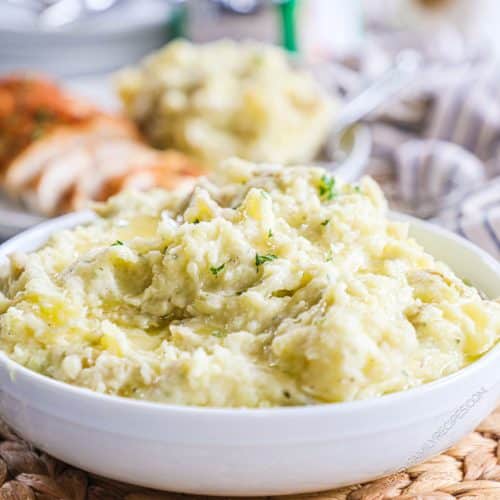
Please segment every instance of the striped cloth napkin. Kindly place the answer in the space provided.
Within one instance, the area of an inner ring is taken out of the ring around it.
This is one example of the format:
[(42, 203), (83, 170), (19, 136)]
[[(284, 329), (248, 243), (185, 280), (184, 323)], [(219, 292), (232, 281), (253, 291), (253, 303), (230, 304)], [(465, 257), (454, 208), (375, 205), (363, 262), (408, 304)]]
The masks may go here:
[[(373, 155), (368, 172), (381, 182), (393, 208), (433, 221), (454, 230), (500, 259), (500, 63), (480, 51), (464, 54), (453, 54), (448, 58), (428, 45), (415, 47), (423, 54), (425, 62), (413, 85), (399, 94), (370, 117), (373, 133)], [(395, 43), (392, 37), (389, 48), (380, 43), (366, 43), (362, 53), (340, 65), (335, 76), (344, 93), (355, 93), (362, 85), (382, 71), (402, 47), (408, 47), (408, 41)]]

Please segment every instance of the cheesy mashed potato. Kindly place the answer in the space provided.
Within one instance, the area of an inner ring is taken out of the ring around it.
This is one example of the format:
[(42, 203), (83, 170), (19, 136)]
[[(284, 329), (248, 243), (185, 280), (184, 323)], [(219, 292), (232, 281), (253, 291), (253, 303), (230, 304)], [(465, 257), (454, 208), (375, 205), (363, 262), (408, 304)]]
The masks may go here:
[(185, 152), (212, 166), (231, 156), (238, 156), (247, 160), (286, 163), (308, 162), (314, 158), (325, 141), (332, 116), (333, 102), (308, 73), (291, 68), (286, 52), (278, 48), (250, 42), (221, 41), (198, 46), (185, 41), (176, 41), (145, 59), (139, 67), (125, 70), (117, 78), (119, 92), (129, 116), (134, 119), (152, 144), (160, 148), (174, 148)]
[(407, 235), (407, 225), (387, 220), (385, 200), (375, 182), (365, 178), (359, 186), (343, 184), (320, 168), (260, 166), (232, 159), (210, 179), (200, 180), (193, 192), (125, 193), (98, 207), (99, 217), (91, 224), (57, 233), (37, 252), (12, 255), (0, 279), (0, 346), (13, 360), (50, 377), (105, 393), (168, 403), (209, 406), (260, 407), (346, 401), (404, 390), (448, 375), (471, 363), (495, 345), (500, 336), (500, 303), (484, 300), (475, 288), (468, 286), (444, 264), (435, 260)]

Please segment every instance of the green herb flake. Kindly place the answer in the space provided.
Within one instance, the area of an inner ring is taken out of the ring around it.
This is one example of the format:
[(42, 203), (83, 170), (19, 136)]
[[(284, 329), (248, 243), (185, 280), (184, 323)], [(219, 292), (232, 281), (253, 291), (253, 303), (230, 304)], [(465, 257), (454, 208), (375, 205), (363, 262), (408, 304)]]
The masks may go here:
[(338, 194), (335, 189), (335, 178), (325, 174), (321, 178), (320, 183), (318, 187), (320, 197), (328, 201), (333, 200)]
[(272, 238), (273, 237), (273, 233), (271, 229), (269, 229), (268, 234), (268, 238)]
[(35, 121), (38, 123), (45, 122), (53, 119), (54, 117), (53, 113), (49, 110), (41, 108), (37, 110), (36, 111), (34, 117)]
[(54, 115), (52, 114), (50, 110), (46, 110), (42, 108), (35, 111), (34, 118), (34, 127), (31, 133), (31, 139), (35, 140), (39, 138), (44, 134), (46, 130), (46, 126), (50, 121), (54, 119)]
[(198, 218), (197, 218), (191, 223), (195, 224), (199, 224), (200, 223), (200, 219)]
[(356, 186), (358, 185), (354, 186), (354, 188), (353, 188), (356, 193), (361, 193), (361, 189), (360, 186)]
[(121, 240), (117, 240), (111, 245), (112, 247), (117, 246), (123, 246), (124, 244)]
[(222, 331), (216, 330), (211, 333), (212, 336), (218, 338), (224, 338), (225, 336), (225, 335)]
[(210, 267), (210, 271), (213, 275), (217, 277), (218, 274), (224, 269), (225, 265), (225, 263), (224, 263), (217, 267), (213, 266)]
[(325, 219), (325, 220), (321, 222), (321, 226), (325, 226), (329, 224), (330, 220), (331, 219)]
[(255, 261), (255, 265), (258, 267), (263, 264), (274, 260), (278, 258), (276, 255), (272, 254), (260, 255), (256, 252)]

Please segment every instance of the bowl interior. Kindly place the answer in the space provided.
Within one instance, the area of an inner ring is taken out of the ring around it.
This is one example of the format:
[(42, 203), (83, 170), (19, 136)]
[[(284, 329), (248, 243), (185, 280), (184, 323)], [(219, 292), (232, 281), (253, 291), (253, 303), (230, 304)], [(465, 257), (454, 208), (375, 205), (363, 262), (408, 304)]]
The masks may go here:
[(491, 299), (500, 298), (500, 263), (484, 251), (468, 241), (450, 232), (430, 223), (426, 223), (410, 217), (399, 214), (394, 214), (396, 219), (410, 222), (410, 235), (416, 239), (425, 249), (430, 254), (449, 265), (456, 275), (473, 285)]
[[(459, 277), (470, 282), (489, 297), (494, 298), (500, 297), (500, 263), (480, 248), (461, 237), (436, 225), (396, 212), (391, 212), (389, 217), (395, 220), (409, 223), (411, 236), (417, 240), (427, 251), (436, 258), (448, 264)], [(52, 233), (86, 223), (92, 220), (95, 216), (91, 211), (84, 211), (63, 216), (44, 222), (12, 238), (0, 245), (0, 261), (5, 259), (6, 255), (15, 251), (33, 251), (42, 245)]]
[[(318, 412), (320, 408), (337, 414), (351, 411), (355, 408), (372, 411), (376, 407), (381, 407), (394, 401), (405, 402), (418, 395), (423, 396), (436, 388), (447, 387), (464, 374), (477, 372), (487, 365), (497, 361), (500, 350), (500, 343), (479, 360), (458, 372), (437, 380), (409, 390), (370, 399), (336, 404), (327, 404), (310, 407), (295, 407), (252, 410), (220, 408), (201, 408), (159, 404), (150, 402), (97, 394), (87, 389), (69, 385), (35, 373), (14, 362), (0, 350), (0, 360), (11, 373), (17, 373), (34, 381), (46, 388), (50, 387), (54, 394), (61, 390), (76, 395), (85, 396), (86, 400), (121, 406), (126, 405), (129, 409), (146, 407), (160, 411), (165, 410), (189, 414), (203, 412), (210, 415), (227, 414), (249, 415), (254, 413), (280, 415), (286, 413), (307, 413), (311, 411)], [(397, 213), (391, 213), (389, 218), (410, 223), (410, 234), (430, 253), (450, 266), (460, 278), (468, 280), (490, 298), (500, 297), (500, 263), (484, 251), (460, 237), (435, 225)], [(5, 261), (8, 254), (17, 251), (32, 251), (41, 246), (54, 232), (84, 224), (92, 220), (96, 216), (91, 212), (81, 212), (67, 215), (43, 223), (12, 238), (0, 246), (0, 264)]]

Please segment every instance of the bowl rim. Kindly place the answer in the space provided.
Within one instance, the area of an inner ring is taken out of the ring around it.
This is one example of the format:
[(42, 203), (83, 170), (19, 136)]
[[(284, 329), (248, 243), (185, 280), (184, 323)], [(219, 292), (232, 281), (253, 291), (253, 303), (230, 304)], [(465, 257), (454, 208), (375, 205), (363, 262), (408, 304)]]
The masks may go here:
[[(495, 358), (500, 359), (500, 341), (495, 346), (475, 361), (454, 373), (438, 379), (409, 389), (360, 400), (342, 402), (322, 403), (300, 406), (281, 406), (261, 408), (235, 407), (205, 407), (156, 402), (100, 393), (87, 388), (60, 381), (31, 370), (11, 359), (4, 351), (0, 349), (0, 365), (4, 365), (12, 381), (21, 376), (38, 384), (44, 385), (46, 389), (65, 392), (69, 396), (74, 396), (93, 400), (102, 404), (123, 409), (142, 409), (154, 413), (170, 412), (179, 415), (223, 416), (230, 417), (254, 416), (260, 418), (264, 416), (281, 418), (285, 415), (296, 416), (304, 414), (343, 414), (370, 410), (374, 407), (383, 408), (398, 402), (402, 404), (415, 398), (453, 385), (462, 378), (476, 374)], [(21, 233), (0, 244), (0, 258), (7, 255), (24, 240), (49, 235), (55, 230), (69, 229), (91, 221), (96, 216), (90, 211), (82, 211), (51, 219)], [(471, 251), (475, 258), (485, 261), (487, 265), (493, 269), (496, 277), (500, 279), (500, 263), (484, 250), (462, 237), (435, 224), (401, 213), (389, 211), (389, 218), (418, 226), (431, 234), (446, 238)]]

